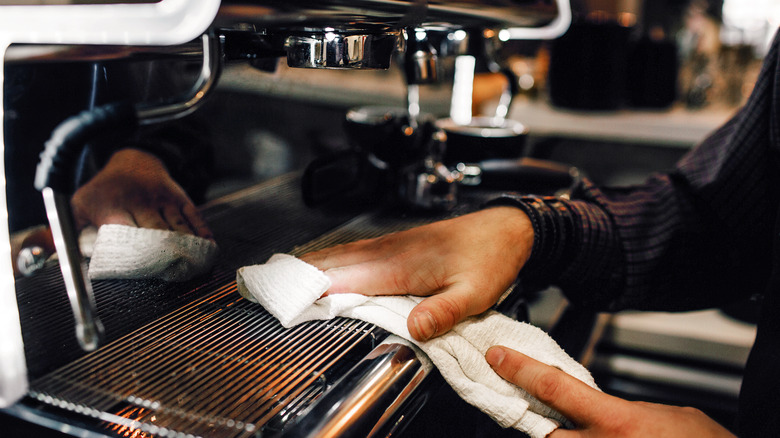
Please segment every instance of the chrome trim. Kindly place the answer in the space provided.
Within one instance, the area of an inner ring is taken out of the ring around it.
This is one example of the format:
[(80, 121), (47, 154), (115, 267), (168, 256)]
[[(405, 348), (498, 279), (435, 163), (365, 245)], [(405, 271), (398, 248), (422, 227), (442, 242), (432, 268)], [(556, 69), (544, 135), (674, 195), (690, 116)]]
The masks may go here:
[(200, 106), (215, 87), (222, 69), (222, 59), (219, 46), (219, 41), (215, 36), (201, 35), (203, 61), (200, 74), (189, 95), (184, 100), (166, 105), (150, 107), (142, 105), (137, 108), (139, 124), (146, 125), (173, 120), (183, 117), (193, 112)]
[(70, 197), (47, 187), (41, 191), (53, 238), (59, 259), (60, 267), (75, 321), (76, 335), (80, 345), (86, 351), (91, 351), (96, 349), (103, 331), (103, 327), (97, 315), (95, 302), (90, 280), (87, 275), (87, 266), (80, 253), (70, 205)]
[(346, 34), (325, 28), (322, 33), (314, 33), (306, 35), (290, 35), (285, 42), (285, 48), (287, 52), (287, 63), (289, 67), (302, 68), (341, 69), (388, 69), (390, 62), (391, 56), (397, 44), (398, 34), (390, 32), (375, 34)]
[(514, 28), (519, 27), (543, 27), (555, 20), (559, 13), (554, 3), (531, 0), (482, 0), (478, 2), (471, 0), (362, 0), (358, 2), (345, 2), (341, 0), (300, 0), (292, 1), (266, 0), (251, 2), (243, 0), (224, 0), (215, 22), (217, 26), (253, 26), (259, 29), (322, 29), (326, 27), (341, 29), (395, 29), (433, 25), (439, 27), (467, 28), (490, 27)]
[[(11, 256), (11, 241), (9, 229), (8, 210), (6, 195), (6, 170), (3, 128), (0, 128), (0, 244), (4, 249), (0, 254), (0, 335), (3, 345), (3, 352), (0, 356), (0, 407), (9, 406), (21, 397), (28, 390), (27, 370), (16, 291)], [(4, 69), (0, 69), (0, 102), (3, 102), (3, 95)], [(5, 41), (0, 41), (0, 59), (3, 58), (9, 43)], [(3, 105), (0, 105), (0, 118), (3, 118)]]
[(284, 437), (328, 438), (365, 437), (370, 436), (383, 426), (409, 397), (430, 372), (431, 368), (422, 362), (413, 348), (400, 338), (393, 337), (397, 340), (381, 344), (355, 366), (310, 408), (300, 416), (298, 421), (282, 433)]
[(169, 45), (180, 44), (191, 40), (204, 32), (216, 17), (222, 0), (162, 0), (153, 3), (135, 4), (115, 2), (115, 4), (60, 4), (54, 4), (0, 5), (0, 40), (7, 40), (16, 43), (57, 44), (151, 45)]
[(75, 61), (137, 60), (152, 60), (189, 59), (202, 58), (202, 43), (198, 38), (185, 44), (172, 46), (138, 46), (116, 45), (66, 45), (44, 44), (15, 44), (10, 46), (4, 60), (6, 65), (54, 62)]
[(509, 39), (518, 40), (551, 40), (559, 37), (565, 33), (570, 27), (572, 20), (572, 14), (570, 0), (556, 0), (558, 14), (553, 20), (544, 26), (536, 27), (509, 27)]

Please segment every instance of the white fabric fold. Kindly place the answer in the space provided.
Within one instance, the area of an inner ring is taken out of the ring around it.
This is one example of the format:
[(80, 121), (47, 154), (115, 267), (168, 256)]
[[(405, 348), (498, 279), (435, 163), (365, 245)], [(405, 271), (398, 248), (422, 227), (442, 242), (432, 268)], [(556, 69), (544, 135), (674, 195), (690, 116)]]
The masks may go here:
[(459, 323), (450, 332), (425, 342), (415, 341), (408, 332), (406, 321), (410, 310), (424, 298), (409, 296), (368, 296), (353, 294), (336, 294), (318, 298), (331, 286), (328, 277), (317, 268), (289, 255), (276, 253), (265, 264), (242, 267), (237, 274), (238, 291), (246, 298), (261, 304), (287, 328), (309, 320), (324, 320), (339, 316), (354, 318), (370, 322), (414, 343), (429, 357), (445, 379), (464, 400), (480, 409), (504, 427), (513, 427), (535, 438), (543, 438), (567, 420), (562, 415), (537, 400), (522, 389), (504, 380), (494, 372), (484, 357), (488, 348), (495, 345), (506, 346), (564, 371), (593, 387), (598, 388), (589, 372), (561, 349), (554, 340), (539, 328), (509, 318), (495, 311), (489, 311)]
[(218, 250), (216, 242), (196, 236), (172, 231), (143, 228), (114, 224), (108, 224), (100, 227), (94, 242), (88, 272), (90, 278), (94, 280), (107, 279), (159, 279), (167, 281), (184, 281), (206, 272), (213, 266)]

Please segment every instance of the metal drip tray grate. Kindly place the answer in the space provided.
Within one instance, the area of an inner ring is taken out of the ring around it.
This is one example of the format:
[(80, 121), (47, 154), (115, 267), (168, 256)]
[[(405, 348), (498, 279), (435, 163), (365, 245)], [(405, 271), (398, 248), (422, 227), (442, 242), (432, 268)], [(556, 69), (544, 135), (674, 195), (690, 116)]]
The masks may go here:
[(120, 435), (132, 430), (156, 436), (183, 436), (233, 437), (250, 436), (265, 426), (275, 428), (274, 420), (289, 418), (316, 399), (329, 385), (329, 371), (343, 364), (344, 355), (355, 347), (366, 352), (372, 347), (371, 324), (343, 319), (326, 323), (316, 322), (301, 325), (289, 330), (285, 329), (261, 307), (240, 297), (232, 284), (140, 329), (136, 332), (32, 382), (30, 396), (42, 402), (105, 421), (106, 427)]

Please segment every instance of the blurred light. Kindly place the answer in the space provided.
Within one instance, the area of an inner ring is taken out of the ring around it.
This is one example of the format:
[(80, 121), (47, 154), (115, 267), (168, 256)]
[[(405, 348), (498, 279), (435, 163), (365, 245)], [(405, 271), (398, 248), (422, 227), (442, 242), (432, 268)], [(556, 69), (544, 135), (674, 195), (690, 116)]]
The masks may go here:
[(461, 29), (454, 32), (454, 36), (455, 40), (459, 41), (463, 41), (466, 37), (467, 36), (467, 32)]
[(472, 99), (474, 76), (476, 61), (475, 57), (468, 55), (463, 55), (456, 57), (450, 112), (450, 116), (455, 123), (459, 125), (464, 125), (470, 123), (472, 116)]
[(527, 73), (522, 75), (518, 78), (518, 83), (521, 89), (525, 90), (529, 90), (533, 88), (535, 81), (532, 75)]
[(723, 23), (720, 34), (721, 42), (727, 45), (752, 45), (760, 55), (764, 55), (768, 49), (772, 37), (780, 24), (780, 3), (776, 0), (724, 0), (722, 9)]
[(501, 31), (500, 29), (498, 36), (500, 41), (507, 41), (509, 40), (511, 36), (511, 32), (507, 29), (502, 29)]
[(623, 12), (625, 13), (621, 13), (618, 17), (618, 21), (621, 26), (626, 27), (631, 27), (635, 25), (637, 20), (636, 19), (636, 15), (631, 13)]

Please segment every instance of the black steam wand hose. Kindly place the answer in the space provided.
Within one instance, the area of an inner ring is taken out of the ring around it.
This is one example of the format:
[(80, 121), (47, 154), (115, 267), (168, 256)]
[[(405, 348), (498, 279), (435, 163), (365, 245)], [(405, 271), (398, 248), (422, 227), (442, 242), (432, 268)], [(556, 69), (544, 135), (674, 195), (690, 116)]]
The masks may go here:
[(98, 107), (81, 113), (65, 120), (53, 132), (40, 156), (34, 183), (37, 190), (41, 191), (46, 211), (68, 296), (75, 319), (76, 336), (82, 349), (91, 351), (97, 348), (103, 333), (103, 327), (97, 315), (95, 300), (90, 281), (87, 275), (87, 266), (81, 255), (70, 200), (74, 184), (73, 171), (84, 145), (95, 140), (131, 134), (136, 128), (139, 122), (133, 105), (120, 103)]

